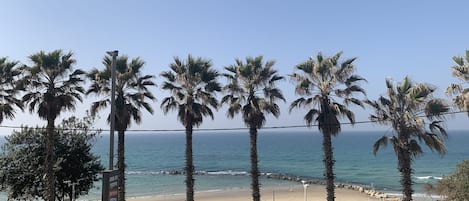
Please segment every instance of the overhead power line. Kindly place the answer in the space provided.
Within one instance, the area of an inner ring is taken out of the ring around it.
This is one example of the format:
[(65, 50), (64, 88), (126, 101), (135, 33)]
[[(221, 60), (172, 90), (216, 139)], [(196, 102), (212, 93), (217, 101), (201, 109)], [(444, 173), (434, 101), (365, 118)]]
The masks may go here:
[[(186, 129), (128, 129), (125, 131), (132, 132), (184, 132)], [(246, 130), (250, 129), (247, 127), (234, 127), (230, 128), (196, 128), (192, 131), (229, 131)], [(309, 126), (307, 125), (295, 125), (273, 126), (265, 126), (260, 129), (279, 129), (300, 128), (317, 127), (317, 124), (313, 124)], [(343, 122), (339, 125), (353, 125), (360, 124), (377, 123), (377, 121), (369, 120), (364, 120), (360, 121), (355, 121), (353, 124), (349, 122)], [(19, 129), (28, 127), (26, 126), (0, 125), (0, 128)], [(443, 116), (464, 113), (469, 113), (469, 111), (456, 111), (443, 113)], [(84, 130), (81, 128), (66, 128), (68, 129), (60, 128), (54, 128), (57, 130)], [(110, 129), (86, 129), (89, 131), (110, 131)], [(29, 127), (27, 128), (40, 129), (47, 129), (44, 127), (39, 127), (35, 127), (37, 128)]]

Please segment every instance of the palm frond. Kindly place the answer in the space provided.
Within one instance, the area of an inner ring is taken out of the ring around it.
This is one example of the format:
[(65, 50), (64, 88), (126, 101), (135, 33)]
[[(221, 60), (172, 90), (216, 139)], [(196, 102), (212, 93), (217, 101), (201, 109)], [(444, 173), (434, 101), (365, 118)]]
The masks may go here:
[(353, 104), (361, 107), (364, 108), (365, 106), (363, 101), (355, 98), (345, 98), (344, 101), (345, 104), (348, 105)]
[(378, 151), (381, 147), (386, 147), (388, 143), (388, 137), (384, 135), (385, 136), (383, 136), (378, 140), (374, 143), (373, 148), (373, 153), (376, 157), (376, 155)]
[(415, 158), (423, 154), (423, 151), (421, 147), (418, 142), (414, 139), (410, 140), (409, 143), (408, 148), (409, 152), (413, 158)]
[(344, 105), (337, 103), (333, 103), (333, 107), (335, 112), (333, 112), (347, 118), (352, 125), (355, 123), (355, 118), (354, 113), (350, 110)]
[(456, 95), (462, 92), (463, 90), (462, 85), (460, 84), (451, 84), (447, 87), (446, 92), (447, 94), (452, 95)]
[(174, 97), (167, 97), (165, 98), (164, 98), (160, 106), (164, 113), (165, 114), (167, 114), (169, 111), (178, 109), (180, 104), (176, 101)]
[(444, 122), (442, 121), (434, 121), (430, 123), (429, 128), (431, 132), (431, 133), (436, 134), (438, 134), (443, 137), (446, 138), (448, 137), (448, 133), (447, 133), (445, 128), (441, 125)]
[(345, 82), (346, 86), (349, 86), (354, 83), (358, 81), (366, 81), (364, 82), (368, 81), (364, 78), (358, 75), (351, 75), (350, 78), (349, 76)]
[(430, 149), (431, 151), (435, 151), (442, 155), (446, 154), (447, 150), (446, 151), (446, 147), (443, 141), (438, 135), (431, 133), (425, 133), (427, 134), (423, 134), (422, 137), (425, 143)]
[(396, 136), (391, 136), (390, 138), (389, 136), (389, 141), (392, 143), (393, 147), (393, 149), (396, 155), (399, 155), (400, 152), (402, 152), (402, 148), (400, 143)]
[(290, 113), (294, 108), (299, 108), (303, 106), (305, 101), (307, 100), (303, 97), (302, 97), (300, 98), (299, 98), (295, 100), (290, 104), (289, 109)]
[(464, 64), (464, 58), (459, 56), (455, 56), (452, 58), (455, 63), (460, 66), (463, 66)]
[(449, 110), (449, 106), (444, 100), (440, 99), (431, 99), (433, 100), (429, 100), (425, 106), (424, 113), (425, 111), (426, 116), (431, 120), (435, 118), (443, 119), (446, 114)]
[(98, 111), (102, 109), (107, 107), (107, 106), (110, 101), (108, 100), (100, 100), (102, 101), (97, 101), (92, 103), (90, 110), (90, 113), (92, 116), (96, 116)]
[(306, 114), (304, 117), (304, 121), (305, 120), (308, 127), (310, 127), (315, 120), (316, 122), (316, 120), (315, 116), (316, 118), (320, 113), (320, 111), (316, 109), (310, 109)]

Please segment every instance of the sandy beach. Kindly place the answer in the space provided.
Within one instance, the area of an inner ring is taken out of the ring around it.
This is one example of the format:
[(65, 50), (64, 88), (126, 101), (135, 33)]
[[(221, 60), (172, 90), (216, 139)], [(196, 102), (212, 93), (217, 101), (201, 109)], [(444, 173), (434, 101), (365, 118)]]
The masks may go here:
[[(281, 187), (271, 188), (273, 187), (262, 188), (261, 201), (304, 201), (304, 190), (300, 185), (295, 187)], [(244, 200), (246, 201), (251, 200), (250, 189), (233, 189), (229, 190), (225, 190), (209, 192), (196, 192), (195, 199), (201, 201), (218, 201), (222, 200), (227, 201), (240, 201)], [(345, 189), (336, 189), (336, 201), (363, 201), (396, 200), (394, 199), (387, 199), (373, 198), (364, 193), (353, 190)], [(326, 197), (326, 192), (324, 186), (318, 185), (312, 185), (308, 187), (307, 194), (307, 201), (323, 201)], [(127, 199), (133, 201), (185, 201), (185, 195), (180, 195), (172, 195), (148, 197), (140, 197)]]

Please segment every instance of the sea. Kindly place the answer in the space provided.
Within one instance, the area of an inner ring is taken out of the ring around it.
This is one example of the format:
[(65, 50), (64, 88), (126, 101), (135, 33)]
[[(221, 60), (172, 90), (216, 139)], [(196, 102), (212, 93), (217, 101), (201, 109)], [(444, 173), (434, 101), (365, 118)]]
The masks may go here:
[[(185, 194), (184, 174), (168, 174), (183, 172), (185, 160), (185, 132), (127, 132), (126, 137), (126, 184), (128, 197), (140, 197)], [(235, 131), (193, 131), (193, 147), (194, 161), (196, 172), (195, 191), (216, 191), (230, 189), (249, 189), (250, 183), (249, 171), (250, 167), (249, 137), (248, 130), (239, 130)], [(391, 145), (381, 150), (375, 156), (372, 152), (372, 147), (375, 141), (385, 134), (393, 134), (385, 131), (345, 131), (333, 138), (336, 182), (362, 185), (371, 187), (377, 190), (393, 194), (399, 194), (400, 189), (400, 177), (397, 167), (397, 160)], [(301, 178), (318, 180), (322, 179), (324, 170), (322, 144), (322, 136), (317, 130), (311, 129), (298, 130), (278, 129), (259, 130), (258, 137), (259, 170), (265, 175), (276, 174), (288, 175)], [(449, 131), (449, 137), (446, 141), (447, 154), (443, 156), (424, 148), (424, 154), (416, 159), (413, 164), (414, 172), (414, 187), (417, 196), (425, 195), (422, 184), (429, 183), (434, 183), (454, 171), (456, 165), (469, 158), (469, 131)], [(93, 152), (101, 157), (101, 163), (108, 168), (109, 150), (109, 134), (101, 134), (93, 143)], [(301, 185), (301, 183), (269, 178), (263, 176), (260, 183), (265, 187), (288, 186)], [(97, 182), (95, 186), (88, 195), (81, 196), (79, 200), (101, 200), (101, 182)], [(1, 194), (0, 199), (4, 198), (5, 194)]]

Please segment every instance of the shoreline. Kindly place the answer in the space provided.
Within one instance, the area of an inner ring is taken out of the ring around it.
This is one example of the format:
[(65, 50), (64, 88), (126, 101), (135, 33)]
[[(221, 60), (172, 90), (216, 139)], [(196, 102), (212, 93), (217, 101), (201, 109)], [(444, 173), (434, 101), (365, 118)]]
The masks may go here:
[[(281, 201), (300, 201), (304, 200), (304, 189), (300, 186), (281, 186), (279, 187), (269, 187), (261, 188), (261, 200), (266, 201), (270, 200)], [(195, 200), (214, 201), (224, 200), (226, 201), (251, 200), (251, 190), (247, 187), (242, 189), (232, 189), (208, 191), (199, 192), (195, 191)], [(336, 188), (336, 201), (362, 201), (366, 200), (371, 201), (378, 201), (380, 200), (395, 201), (400, 199), (396, 197), (379, 198), (370, 196), (364, 193), (355, 190), (343, 188)], [(185, 199), (185, 194), (175, 194), (173, 195), (160, 195), (140, 197), (131, 197), (127, 200), (138, 201), (181, 201)], [(324, 186), (317, 184), (311, 184), (307, 189), (307, 199), (310, 201), (315, 201), (324, 200), (326, 197), (326, 192)]]

